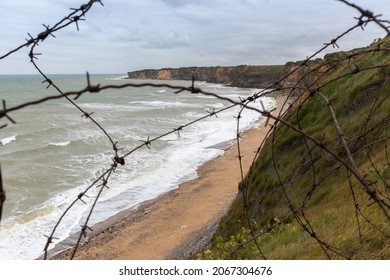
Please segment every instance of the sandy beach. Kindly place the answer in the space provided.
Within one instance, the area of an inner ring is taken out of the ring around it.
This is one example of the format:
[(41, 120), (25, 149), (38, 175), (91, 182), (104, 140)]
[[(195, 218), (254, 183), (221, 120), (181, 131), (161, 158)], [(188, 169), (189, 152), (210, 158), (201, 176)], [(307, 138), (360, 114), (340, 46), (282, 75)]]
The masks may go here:
[[(238, 184), (241, 180), (239, 164), (237, 157), (237, 147), (236, 143), (228, 147), (223, 155), (202, 165), (198, 170), (198, 178), (182, 184), (176, 189), (152, 201), (146, 202), (135, 210), (126, 213), (122, 213), (94, 229), (93, 234), (89, 234), (89, 240), (77, 250), (75, 259), (94, 260), (147, 260), (170, 259), (186, 259), (190, 258), (206, 245), (210, 240), (215, 229), (220, 219), (228, 209), (237, 194)], [(252, 162), (258, 147), (266, 135), (270, 127), (262, 123), (259, 127), (248, 130), (243, 134), (240, 143), (244, 172), (247, 172)], [(276, 109), (272, 115), (278, 115), (286, 98), (279, 95), (276, 99)], [(71, 251), (65, 251), (54, 258), (69, 259)], [(269, 125), (275, 123), (271, 120)]]

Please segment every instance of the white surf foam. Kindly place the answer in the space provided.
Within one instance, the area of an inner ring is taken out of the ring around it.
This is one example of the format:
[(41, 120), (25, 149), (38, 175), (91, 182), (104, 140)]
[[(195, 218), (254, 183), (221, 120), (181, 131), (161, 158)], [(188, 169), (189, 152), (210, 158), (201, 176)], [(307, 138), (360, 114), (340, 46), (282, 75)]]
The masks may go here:
[(48, 144), (52, 146), (64, 147), (68, 146), (71, 142), (70, 141), (66, 141), (66, 142), (51, 143)]
[(8, 137), (7, 137), (0, 140), (0, 146), (4, 146), (16, 140), (16, 135)]

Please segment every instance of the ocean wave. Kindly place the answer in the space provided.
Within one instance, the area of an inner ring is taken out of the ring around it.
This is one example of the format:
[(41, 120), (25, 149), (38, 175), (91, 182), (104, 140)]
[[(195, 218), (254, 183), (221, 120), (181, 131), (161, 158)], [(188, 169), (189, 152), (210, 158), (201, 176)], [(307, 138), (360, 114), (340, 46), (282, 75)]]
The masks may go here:
[(0, 140), (0, 146), (4, 146), (16, 140), (16, 135), (12, 136), (11, 136)]
[(224, 104), (220, 103), (214, 103), (216, 104), (212, 104), (211, 107), (216, 108), (218, 108), (219, 109), (224, 107)]
[[(192, 104), (181, 102), (177, 102), (155, 101), (131, 101), (126, 105), (122, 105), (110, 103), (106, 104), (98, 103), (85, 103), (80, 105), (83, 109), (108, 111), (115, 112), (139, 112), (146, 111), (151, 108), (154, 109), (178, 108), (190, 108), (197, 107)], [(74, 105), (68, 104), (64, 105), (70, 108)]]
[[(182, 117), (191, 118), (191, 119), (203, 117), (205, 116), (205, 113), (203, 112), (196, 112), (190, 111), (192, 112), (187, 112), (182, 115)], [(204, 108), (207, 109), (209, 108)], [(206, 109), (205, 111), (207, 111)]]
[[(21, 147), (17, 150), (11, 150), (3, 152), (3, 156), (7, 158), (13, 158), (17, 159), (22, 158), (28, 158), (32, 160), (36, 160), (39, 158), (43, 158), (49, 155), (58, 151), (61, 147), (65, 147), (69, 148), (68, 152), (70, 153), (75, 151), (79, 151), (83, 149), (88, 149), (88, 147), (93, 146), (84, 139), (78, 139), (76, 140), (59, 142), (53, 142), (47, 143), (41, 142), (34, 146), (29, 147), (27, 146), (24, 148)], [(72, 148), (68, 147), (72, 146)]]
[(105, 78), (105, 80), (112, 81), (123, 80), (128, 79), (128, 76), (126, 75), (122, 76), (109, 78)]
[(197, 98), (204, 99), (216, 99), (216, 97), (207, 95), (198, 95)]
[[(138, 110), (142, 110), (143, 108), (136, 107), (132, 106), (125, 105), (111, 104), (110, 103), (106, 104), (98, 103), (82, 103), (84, 104), (80, 104), (83, 109), (103, 110), (118, 111), (123, 111)], [(70, 108), (74, 106), (70, 104), (66, 104), (66, 106)]]
[(129, 104), (143, 105), (147, 107), (160, 108), (179, 108), (177, 107), (183, 108), (187, 108), (200, 107), (198, 106), (193, 104), (181, 102), (176, 102), (158, 101), (133, 101)]
[(216, 84), (208, 83), (207, 82), (206, 87), (211, 88), (231, 88), (227, 86), (222, 84)]
[(21, 225), (26, 224), (30, 222), (39, 217), (42, 217), (50, 214), (55, 211), (55, 207), (54, 205), (50, 205), (46, 207), (43, 207), (31, 210), (26, 213), (15, 218), (5, 222), (1, 227), (5, 230), (10, 229), (16, 225), (17, 224)]
[(47, 145), (52, 146), (63, 147), (67, 146), (71, 143), (70, 141), (66, 141), (66, 142), (50, 143)]

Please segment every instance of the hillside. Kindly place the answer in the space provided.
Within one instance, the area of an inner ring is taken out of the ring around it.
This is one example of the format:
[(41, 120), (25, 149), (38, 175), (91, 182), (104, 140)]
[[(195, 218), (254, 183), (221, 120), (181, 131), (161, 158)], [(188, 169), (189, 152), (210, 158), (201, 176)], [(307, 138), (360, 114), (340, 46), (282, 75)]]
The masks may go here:
[(390, 124), (390, 38), (386, 37), (368, 47), (346, 52), (335, 53), (325, 56), (324, 61), (312, 66), (303, 66), (301, 73), (292, 80), (299, 81), (295, 86), (299, 91), (291, 89), (290, 109), (259, 149), (259, 153), (244, 180), (238, 185), (239, 193), (228, 213), (222, 220), (209, 248), (197, 256), (203, 259), (390, 259), (390, 210), (390, 150), (389, 146)]

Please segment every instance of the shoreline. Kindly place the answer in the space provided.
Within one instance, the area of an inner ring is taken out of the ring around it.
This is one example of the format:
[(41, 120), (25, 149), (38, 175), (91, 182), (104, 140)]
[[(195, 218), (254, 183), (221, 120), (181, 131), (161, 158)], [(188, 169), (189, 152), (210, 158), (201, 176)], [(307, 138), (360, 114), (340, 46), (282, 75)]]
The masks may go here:
[[(235, 198), (238, 190), (238, 183), (241, 181), (237, 156), (237, 144), (235, 140), (230, 146), (225, 148), (223, 155), (209, 161), (200, 166), (197, 171), (198, 177), (190, 181), (182, 183), (179, 187), (164, 194), (152, 200), (146, 201), (134, 209), (130, 209), (122, 212), (101, 223), (94, 226), (93, 232), (88, 234), (88, 241), (78, 248), (75, 259), (92, 260), (147, 260), (170, 259), (186, 259), (190, 258), (209, 243), (221, 218), (226, 212)], [(269, 131), (269, 127), (264, 127), (264, 122), (260, 120), (260, 125), (244, 132), (240, 142), (244, 175), (248, 171), (258, 147)], [(286, 100), (286, 96), (272, 96), (276, 102), (275, 116), (279, 114)], [(72, 253), (72, 248), (53, 256), (51, 259), (69, 259)], [(68, 247), (72, 244), (58, 244), (54, 249)]]

